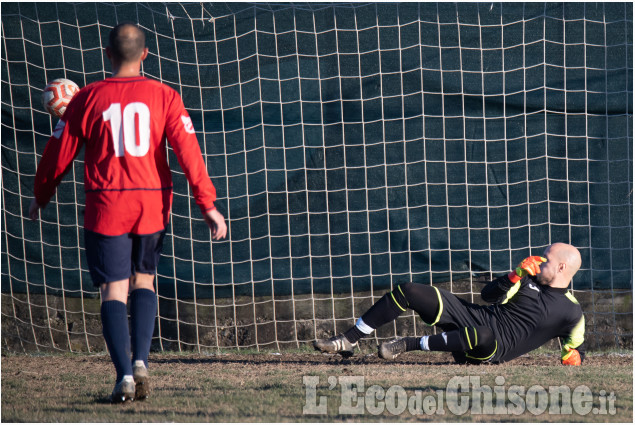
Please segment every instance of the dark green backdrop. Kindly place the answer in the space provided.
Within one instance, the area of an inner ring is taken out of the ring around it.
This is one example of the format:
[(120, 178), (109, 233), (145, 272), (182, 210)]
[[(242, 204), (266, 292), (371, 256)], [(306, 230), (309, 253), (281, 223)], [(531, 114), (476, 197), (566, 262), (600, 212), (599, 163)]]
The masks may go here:
[(144, 65), (145, 75), (164, 81), (180, 92), (190, 112), (219, 198), (218, 207), (230, 221), (230, 238), (212, 243), (173, 155), (175, 201), (159, 275), (160, 295), (171, 297), (328, 293), (384, 289), (400, 281), (451, 281), (488, 272), (503, 274), (528, 254), (540, 254), (546, 245), (560, 240), (580, 247), (584, 267), (574, 281), (575, 289), (632, 288), (632, 3), (538, 3), (226, 4), (131, 4), (3, 3), (2, 12), (2, 291), (65, 292), (68, 296), (96, 295), (87, 271), (83, 247), (83, 172), (81, 158), (61, 185), (56, 199), (43, 212), (41, 225), (25, 219), (37, 162), (54, 125), (38, 100), (47, 80), (68, 77), (81, 86), (109, 75), (103, 48), (112, 25), (131, 19), (145, 28), (150, 55)]

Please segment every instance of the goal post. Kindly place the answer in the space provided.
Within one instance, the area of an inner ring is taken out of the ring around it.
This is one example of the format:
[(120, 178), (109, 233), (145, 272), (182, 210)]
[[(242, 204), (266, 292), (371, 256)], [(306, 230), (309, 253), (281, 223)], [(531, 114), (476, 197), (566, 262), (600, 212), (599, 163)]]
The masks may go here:
[[(2, 212), (1, 216), (2, 350), (104, 351), (99, 318), (99, 299), (88, 272), (83, 243), (84, 186), (81, 154), (37, 222), (30, 221), (27, 213), (37, 164), (55, 124), (40, 103), (41, 90), (52, 78), (69, 78), (81, 87), (110, 75), (104, 50), (111, 27), (132, 20), (144, 30), (149, 53), (141, 72), (172, 87), (181, 95), (192, 118), (202, 152), (230, 229), (227, 240), (213, 242), (172, 150), (167, 148), (174, 179), (174, 204), (157, 275), (158, 314), (153, 349), (213, 351), (225, 348), (274, 349), (295, 348), (348, 327), (379, 297), (399, 283), (412, 281), (441, 286), (468, 300), (478, 302), (483, 283), (510, 270), (525, 256), (540, 254), (551, 242), (569, 242), (580, 249), (583, 266), (571, 285), (584, 310), (590, 349), (632, 349), (633, 225), (633, 152), (632, 3), (623, 3), (49, 3), (4, 3), (1, 10)], [(432, 331), (411, 312), (378, 332), (374, 341), (396, 335), (420, 335)]]

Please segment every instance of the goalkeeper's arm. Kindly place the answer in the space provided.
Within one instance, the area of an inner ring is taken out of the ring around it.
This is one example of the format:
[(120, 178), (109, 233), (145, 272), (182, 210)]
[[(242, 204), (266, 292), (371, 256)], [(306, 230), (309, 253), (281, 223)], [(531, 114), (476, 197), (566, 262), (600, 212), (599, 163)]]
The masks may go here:
[(520, 285), (511, 282), (507, 275), (500, 277), (489, 283), (481, 290), (481, 296), (484, 301), (488, 303), (500, 303), (514, 295)]
[(579, 321), (572, 330), (568, 337), (562, 339), (561, 361), (563, 365), (571, 365), (576, 366), (581, 365), (585, 357), (584, 337), (585, 325), (584, 316), (582, 316)]
[(481, 292), (481, 296), (484, 301), (490, 303), (505, 303), (516, 294), (520, 286), (520, 280), (526, 276), (536, 276), (540, 271), (540, 264), (547, 260), (539, 256), (532, 256), (526, 258), (511, 272), (506, 276), (501, 277), (489, 283)]

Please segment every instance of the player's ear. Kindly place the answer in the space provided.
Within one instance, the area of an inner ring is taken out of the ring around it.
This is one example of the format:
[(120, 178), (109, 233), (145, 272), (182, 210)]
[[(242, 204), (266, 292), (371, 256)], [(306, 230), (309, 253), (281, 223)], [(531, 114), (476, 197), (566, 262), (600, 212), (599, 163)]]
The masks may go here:
[(141, 56), (141, 61), (145, 60), (147, 58), (149, 51), (150, 50), (146, 47), (145, 47)]

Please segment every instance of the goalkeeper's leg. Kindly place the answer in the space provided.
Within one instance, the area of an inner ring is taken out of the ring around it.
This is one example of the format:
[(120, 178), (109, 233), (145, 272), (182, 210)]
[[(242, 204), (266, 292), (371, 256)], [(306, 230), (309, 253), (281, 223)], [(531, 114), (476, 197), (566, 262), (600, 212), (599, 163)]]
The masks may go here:
[(385, 359), (393, 359), (404, 352), (418, 350), (463, 353), (467, 360), (486, 361), (492, 358), (496, 352), (497, 348), (497, 342), (491, 329), (485, 326), (470, 326), (430, 336), (398, 338), (387, 342), (382, 343), (379, 349), (379, 356)]
[(358, 340), (374, 331), (381, 326), (394, 320), (409, 308), (414, 310), (428, 323), (433, 323), (438, 314), (440, 304), (438, 291), (429, 285), (410, 283), (400, 285), (394, 290), (386, 294), (358, 319), (355, 325), (343, 334), (327, 339), (315, 341), (314, 345), (317, 350), (328, 352), (335, 352), (345, 355), (351, 355)]
[(438, 292), (431, 286), (409, 282), (409, 283), (399, 285), (395, 290), (386, 294), (377, 302), (357, 321), (356, 325), (343, 334), (349, 341), (353, 343), (381, 326), (394, 320), (409, 308), (417, 312), (426, 323), (433, 323), (438, 313), (440, 304)]

